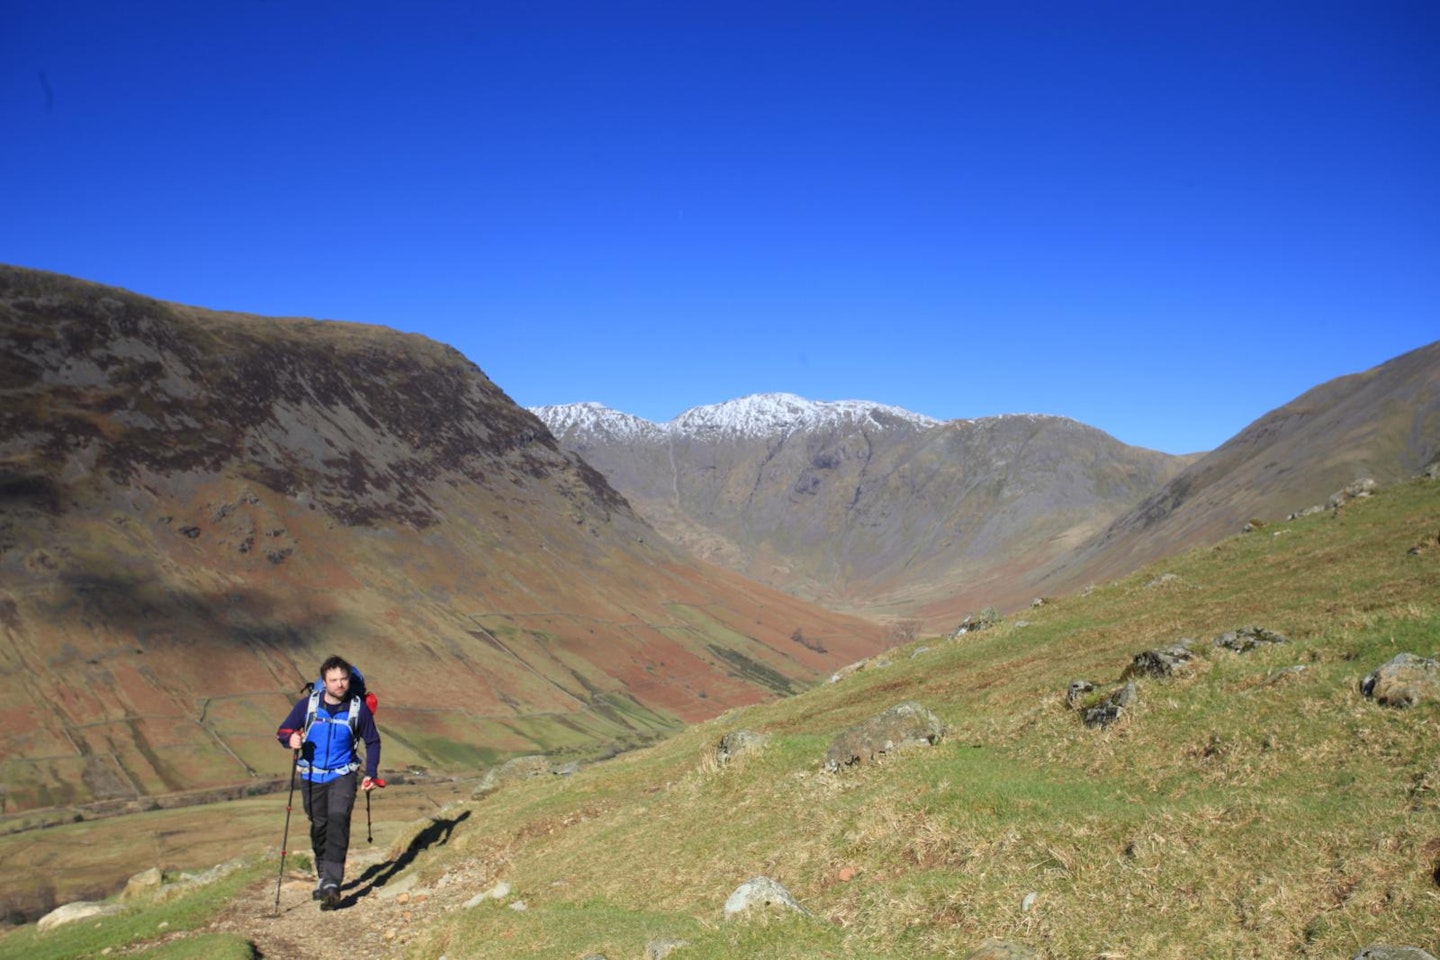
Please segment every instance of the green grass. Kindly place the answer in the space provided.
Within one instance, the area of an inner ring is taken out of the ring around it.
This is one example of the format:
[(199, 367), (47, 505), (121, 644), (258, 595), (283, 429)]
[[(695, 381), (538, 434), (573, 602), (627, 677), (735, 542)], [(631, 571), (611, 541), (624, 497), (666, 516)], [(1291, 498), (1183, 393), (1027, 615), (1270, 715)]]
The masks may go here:
[[(644, 936), (606, 917), (643, 915), (645, 931), (690, 940), (687, 956), (965, 956), (988, 937), (1008, 938), (1050, 957), (1349, 956), (1371, 942), (1407, 943), (1437, 950), (1440, 754), (1440, 703), (1403, 711), (1379, 707), (1358, 694), (1361, 678), (1403, 649), (1428, 656), (1440, 649), (1440, 549), (1406, 552), (1440, 534), (1440, 486), (1414, 483), (1330, 514), (1234, 538), (1042, 608), (955, 642), (924, 637), (877, 665), (794, 698), (738, 711), (561, 783), (525, 783), (487, 799), (445, 855), (466, 858), (504, 848), (509, 880), (531, 907), (522, 917), (462, 914), (442, 921), (410, 956), (428, 956), (450, 944), (489, 943), (478, 956), (640, 955)], [(827, 743), (844, 728), (910, 698), (937, 712), (950, 728), (943, 743), (830, 776), (818, 770)], [(1186, 638), (1195, 640), (1192, 669), (1172, 679), (1138, 678), (1139, 702), (1112, 728), (1088, 730), (1063, 702), (1068, 681), (1086, 677), (1108, 694), (1136, 653)], [(782, 881), (815, 915), (809, 920), (735, 923), (721, 918), (725, 897), (756, 874)], [(762, 752), (717, 770), (708, 754), (723, 733), (741, 726), (769, 735)], [(1251, 623), (1285, 634), (1291, 642), (1241, 655), (1212, 647), (1217, 634)], [(504, 946), (543, 929), (534, 953)]]

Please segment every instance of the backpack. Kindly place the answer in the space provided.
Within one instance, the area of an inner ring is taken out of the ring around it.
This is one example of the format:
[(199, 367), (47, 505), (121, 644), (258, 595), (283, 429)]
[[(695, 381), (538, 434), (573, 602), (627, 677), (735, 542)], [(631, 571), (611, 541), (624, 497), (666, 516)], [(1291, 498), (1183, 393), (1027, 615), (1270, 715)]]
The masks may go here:
[[(372, 693), (368, 692), (363, 674), (356, 667), (351, 667), (350, 705), (347, 720), (352, 737), (358, 736), (359, 705), (363, 699), (373, 716), (378, 708), (378, 698)], [(315, 720), (321, 697), (325, 689), (322, 677), (301, 688), (310, 692), (304, 722), (301, 729), (302, 739), (307, 735)]]

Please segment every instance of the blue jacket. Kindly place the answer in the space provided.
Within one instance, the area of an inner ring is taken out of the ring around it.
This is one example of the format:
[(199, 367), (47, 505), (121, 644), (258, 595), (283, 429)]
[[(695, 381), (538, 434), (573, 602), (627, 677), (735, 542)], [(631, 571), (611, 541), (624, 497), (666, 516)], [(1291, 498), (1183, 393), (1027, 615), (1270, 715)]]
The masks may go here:
[[(297, 763), (304, 779), (314, 783), (325, 783), (338, 778), (359, 767), (356, 739), (350, 731), (348, 720), (352, 697), (332, 708), (321, 695), (315, 720), (305, 737)], [(377, 778), (381, 746), (380, 737), (370, 710), (362, 700), (360, 704), (356, 734), (365, 744), (365, 776)], [(290, 713), (277, 731), (277, 740), (288, 749), (291, 732), (303, 729), (310, 699), (308, 695), (295, 704)]]

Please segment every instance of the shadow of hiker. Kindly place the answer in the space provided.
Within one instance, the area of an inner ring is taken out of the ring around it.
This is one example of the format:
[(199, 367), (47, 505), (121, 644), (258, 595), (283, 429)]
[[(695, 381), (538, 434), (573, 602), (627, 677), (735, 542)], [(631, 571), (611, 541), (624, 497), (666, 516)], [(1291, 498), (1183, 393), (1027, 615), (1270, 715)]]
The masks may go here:
[(386, 884), (413, 862), (420, 853), (432, 847), (444, 845), (458, 824), (469, 818), (471, 812), (467, 810), (452, 819), (432, 818), (430, 824), (418, 833), (403, 852), (396, 858), (371, 866), (357, 879), (346, 885), (351, 891), (340, 904), (340, 908), (352, 906), (360, 899)]

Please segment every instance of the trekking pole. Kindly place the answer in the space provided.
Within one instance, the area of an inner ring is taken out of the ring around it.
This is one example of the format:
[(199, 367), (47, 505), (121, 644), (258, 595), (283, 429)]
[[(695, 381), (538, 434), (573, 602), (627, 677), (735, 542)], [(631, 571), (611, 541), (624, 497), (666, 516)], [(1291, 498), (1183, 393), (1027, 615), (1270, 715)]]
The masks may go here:
[[(366, 801), (367, 829), (367, 843), (373, 843), (373, 838), (371, 826), (371, 812), (370, 801), (372, 790), (365, 791)], [(387, 785), (384, 780), (378, 777), (372, 779), (372, 783), (377, 787), (383, 788)]]
[(281, 886), (283, 879), (283, 873), (288, 841), (288, 828), (290, 820), (295, 786), (295, 778), (300, 752), (297, 748), (293, 753), (290, 777), (289, 795), (287, 799), (287, 805), (284, 832), (282, 836), (282, 847), (275, 899), (275, 916), (279, 917), (279, 909)]

